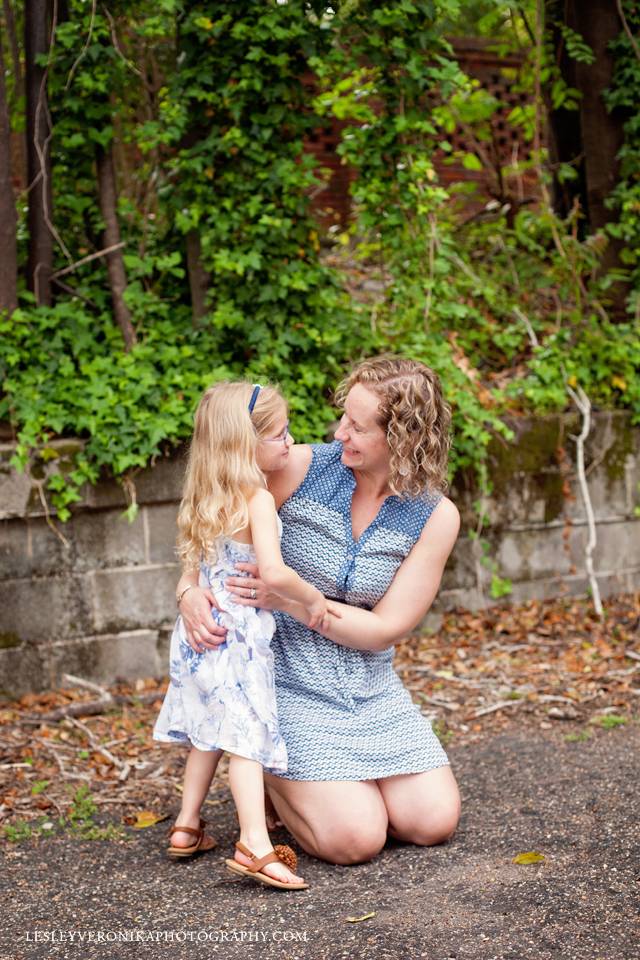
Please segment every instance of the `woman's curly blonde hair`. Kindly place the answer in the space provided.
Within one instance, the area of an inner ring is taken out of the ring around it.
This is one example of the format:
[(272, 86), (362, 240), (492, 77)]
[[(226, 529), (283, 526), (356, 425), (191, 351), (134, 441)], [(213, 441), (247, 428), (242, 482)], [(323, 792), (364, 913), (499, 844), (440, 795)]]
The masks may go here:
[(439, 378), (431, 369), (419, 361), (390, 355), (383, 355), (359, 362), (337, 388), (334, 399), (341, 409), (348, 393), (355, 384), (360, 384), (376, 394), (379, 400), (379, 425), (385, 430), (390, 452), (390, 471), (389, 486), (393, 494), (400, 496), (420, 496), (435, 490), (443, 491), (447, 490), (447, 467), (450, 444), (451, 411), (443, 396)]

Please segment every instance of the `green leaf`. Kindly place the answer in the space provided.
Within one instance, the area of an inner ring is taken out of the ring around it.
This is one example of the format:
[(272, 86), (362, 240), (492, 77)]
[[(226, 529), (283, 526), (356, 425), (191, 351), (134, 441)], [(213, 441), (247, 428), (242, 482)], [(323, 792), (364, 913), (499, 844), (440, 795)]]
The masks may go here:
[(514, 864), (523, 865), (528, 865), (545, 861), (545, 856), (539, 852), (533, 851), (516, 854), (512, 861)]

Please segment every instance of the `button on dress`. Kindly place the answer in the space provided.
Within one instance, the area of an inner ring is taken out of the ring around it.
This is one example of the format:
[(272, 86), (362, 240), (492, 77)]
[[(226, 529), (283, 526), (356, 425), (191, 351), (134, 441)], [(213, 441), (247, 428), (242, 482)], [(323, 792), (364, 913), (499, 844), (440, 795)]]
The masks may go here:
[[(284, 613), (275, 612), (277, 630), (272, 642), (280, 730), (287, 746), (288, 768), (277, 775), (289, 780), (365, 780), (426, 771), (448, 764), (448, 758), (429, 724), (393, 670), (393, 648), (380, 652), (351, 649), (332, 642)], [(369, 610), (384, 596), (396, 572), (420, 536), (442, 494), (436, 493), (417, 498), (387, 497), (371, 524), (355, 542), (352, 535), (351, 502), (356, 481), (351, 470), (341, 463), (342, 443), (312, 445), (312, 461), (305, 479), (279, 511), (283, 522), (282, 551), (284, 562), (328, 596)]]

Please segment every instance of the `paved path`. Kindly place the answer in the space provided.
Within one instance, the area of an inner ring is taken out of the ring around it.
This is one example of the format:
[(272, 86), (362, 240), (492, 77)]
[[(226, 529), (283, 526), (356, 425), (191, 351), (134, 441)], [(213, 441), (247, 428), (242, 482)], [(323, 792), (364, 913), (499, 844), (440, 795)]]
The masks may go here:
[[(163, 825), (134, 834), (130, 842), (77, 842), (63, 837), (5, 846), (1, 883), (4, 900), (0, 960), (67, 958), (71, 960), (112, 960), (130, 957), (187, 960), (218, 956), (227, 958), (375, 958), (448, 960), (638, 960), (640, 956), (639, 896), (640, 892), (640, 727), (632, 725), (610, 731), (596, 731), (587, 742), (565, 742), (560, 724), (551, 732), (532, 733), (513, 724), (506, 733), (449, 751), (463, 792), (464, 814), (457, 836), (444, 847), (426, 849), (390, 844), (374, 862), (356, 867), (335, 867), (302, 857), (300, 868), (313, 887), (307, 892), (286, 895), (232, 877), (221, 865), (222, 856), (231, 855), (235, 818), (230, 804), (224, 804), (216, 827), (222, 850), (187, 863), (171, 863), (161, 854)], [(511, 862), (517, 852), (540, 850), (547, 858), (540, 864), (519, 867)], [(167, 937), (156, 942), (98, 942), (128, 929), (140, 937)], [(35, 939), (53, 931), (68, 938), (54, 943)], [(376, 911), (373, 919), (351, 924), (345, 918)]]

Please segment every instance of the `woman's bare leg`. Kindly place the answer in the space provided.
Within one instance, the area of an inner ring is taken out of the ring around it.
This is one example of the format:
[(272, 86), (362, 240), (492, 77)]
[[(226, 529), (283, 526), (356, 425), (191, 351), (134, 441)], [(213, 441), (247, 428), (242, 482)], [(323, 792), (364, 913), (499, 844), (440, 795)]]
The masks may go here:
[(266, 785), (279, 817), (307, 853), (334, 863), (352, 864), (371, 860), (383, 847), (388, 833), (397, 839), (421, 845), (433, 845), (446, 841), (455, 831), (460, 816), (460, 799), (457, 785), (449, 765), (422, 773), (395, 776), (374, 781), (291, 781), (265, 774)]
[(380, 852), (386, 840), (388, 820), (381, 793), (374, 781), (292, 781), (266, 774), (265, 781), (279, 817), (290, 832), (307, 853), (336, 864), (354, 864), (370, 860)]
[(377, 783), (388, 814), (390, 835), (399, 840), (420, 845), (434, 845), (446, 841), (455, 831), (460, 815), (460, 799), (458, 787), (450, 767), (443, 766), (423, 773), (401, 775), (380, 779)]

